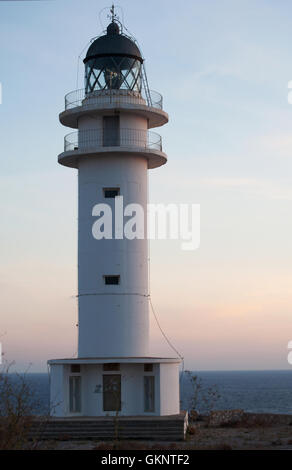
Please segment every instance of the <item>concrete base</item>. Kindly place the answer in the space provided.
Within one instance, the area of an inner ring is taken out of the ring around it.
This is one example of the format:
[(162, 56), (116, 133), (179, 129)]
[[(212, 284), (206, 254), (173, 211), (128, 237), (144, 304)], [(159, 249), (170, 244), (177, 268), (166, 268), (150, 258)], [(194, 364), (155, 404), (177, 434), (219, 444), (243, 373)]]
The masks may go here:
[(156, 416), (148, 417), (143, 416), (123, 417), (119, 416), (115, 417), (105, 417), (59, 418), (51, 418), (48, 420), (43, 420), (39, 419), (34, 421), (30, 434), (30, 438), (47, 439), (55, 439), (59, 440), (68, 439), (76, 440), (93, 439), (99, 440), (128, 439), (172, 441), (184, 440), (188, 424), (188, 413), (184, 411), (176, 415), (160, 417)]
[[(180, 411), (179, 386), (179, 370), (180, 360), (176, 358), (164, 358), (150, 357), (108, 358), (94, 358), (62, 359), (49, 361), (50, 369), (50, 414), (54, 417), (80, 417), (117, 416), (140, 416), (145, 417), (178, 415)], [(118, 393), (112, 388), (117, 386), (110, 380), (117, 380), (118, 386)], [(105, 387), (112, 387), (111, 391)]]

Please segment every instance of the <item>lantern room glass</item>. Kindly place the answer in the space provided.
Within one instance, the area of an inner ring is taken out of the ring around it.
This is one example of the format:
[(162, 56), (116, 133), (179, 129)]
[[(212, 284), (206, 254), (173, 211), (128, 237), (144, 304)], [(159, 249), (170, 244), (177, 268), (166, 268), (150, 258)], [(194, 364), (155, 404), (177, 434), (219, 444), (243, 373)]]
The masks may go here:
[(140, 61), (134, 58), (125, 56), (107, 56), (103, 57), (92, 58), (86, 62), (85, 69), (85, 85), (86, 95), (97, 90), (113, 89), (114, 90), (123, 89), (135, 91), (141, 94), (142, 81), (141, 76), (142, 72), (141, 67), (142, 65)]

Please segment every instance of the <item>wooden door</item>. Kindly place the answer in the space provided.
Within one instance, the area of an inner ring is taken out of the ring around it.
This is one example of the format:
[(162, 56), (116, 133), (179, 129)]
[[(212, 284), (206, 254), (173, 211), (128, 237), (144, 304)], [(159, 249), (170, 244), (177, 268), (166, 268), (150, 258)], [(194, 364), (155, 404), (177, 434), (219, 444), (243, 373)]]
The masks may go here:
[(107, 375), (103, 375), (103, 411), (121, 411), (121, 375), (117, 374), (109, 374)]

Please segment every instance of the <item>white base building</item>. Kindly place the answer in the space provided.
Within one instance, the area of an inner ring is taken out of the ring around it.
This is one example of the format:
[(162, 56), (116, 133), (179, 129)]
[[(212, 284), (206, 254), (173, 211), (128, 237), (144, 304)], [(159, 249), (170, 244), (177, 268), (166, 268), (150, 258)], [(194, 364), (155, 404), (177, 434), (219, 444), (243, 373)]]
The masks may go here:
[(150, 415), (157, 416), (174, 415), (179, 413), (179, 385), (178, 381), (179, 363), (178, 359), (148, 358), (96, 358), (94, 359), (67, 359), (50, 361), (51, 371), (51, 403), (52, 415), (57, 417), (74, 416), (115, 416), (117, 412), (122, 416), (133, 416)]

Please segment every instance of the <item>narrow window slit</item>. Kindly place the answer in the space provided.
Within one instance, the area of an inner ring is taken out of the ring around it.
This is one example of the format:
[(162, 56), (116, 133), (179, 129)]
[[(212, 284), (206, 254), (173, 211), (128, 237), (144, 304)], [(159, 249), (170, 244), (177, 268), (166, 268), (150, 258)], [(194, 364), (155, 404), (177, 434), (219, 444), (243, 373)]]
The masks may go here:
[(120, 275), (105, 275), (104, 277), (104, 281), (105, 285), (119, 285), (120, 283)]

